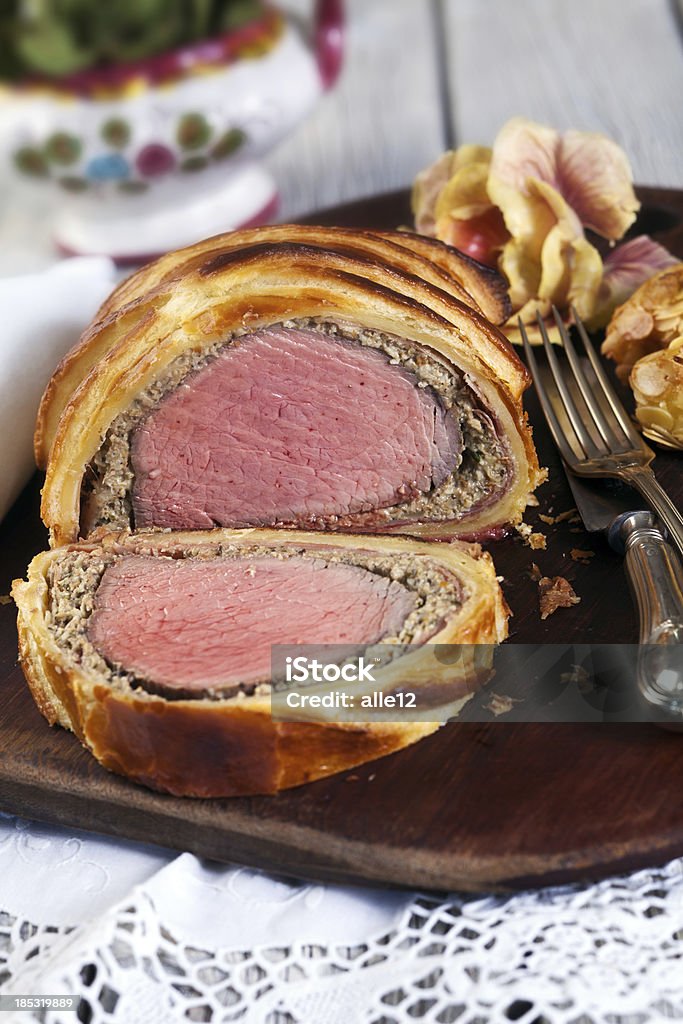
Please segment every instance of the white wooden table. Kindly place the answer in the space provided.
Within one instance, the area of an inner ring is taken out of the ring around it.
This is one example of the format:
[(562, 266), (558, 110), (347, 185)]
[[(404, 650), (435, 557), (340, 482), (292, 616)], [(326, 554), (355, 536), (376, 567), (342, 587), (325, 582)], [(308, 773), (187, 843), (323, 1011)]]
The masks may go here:
[[(280, 220), (290, 220), (325, 206), (409, 185), (415, 174), (448, 147), (467, 141), (491, 143), (501, 125), (511, 116), (521, 114), (562, 129), (570, 127), (604, 131), (621, 144), (630, 157), (637, 183), (683, 188), (683, 0), (347, 0), (346, 64), (335, 90), (324, 98), (311, 117), (265, 161), (281, 187)], [(0, 198), (0, 275), (37, 269), (53, 261), (48, 211), (15, 198), (6, 188)], [(309, 21), (314, 0), (281, 0), (282, 6)]]
[[(623, 146), (631, 160), (637, 183), (683, 188), (683, 18), (672, 0), (348, 0), (347, 63), (337, 86), (305, 124), (267, 162), (280, 181), (283, 220), (323, 206), (408, 185), (418, 171), (447, 147), (466, 142), (491, 143), (501, 125), (511, 116), (522, 114), (562, 130), (570, 127), (606, 132)], [(310, 14), (311, 0), (286, 0), (287, 8)]]

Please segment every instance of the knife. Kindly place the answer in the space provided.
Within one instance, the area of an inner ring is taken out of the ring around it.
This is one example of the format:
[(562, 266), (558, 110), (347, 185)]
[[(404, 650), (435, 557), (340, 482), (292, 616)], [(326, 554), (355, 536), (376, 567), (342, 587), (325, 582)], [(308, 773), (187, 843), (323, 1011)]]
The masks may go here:
[(626, 572), (639, 615), (640, 626), (637, 680), (639, 693), (647, 708), (662, 723), (683, 727), (683, 567), (677, 553), (664, 536), (653, 513), (643, 508), (643, 499), (634, 489), (617, 481), (596, 481), (578, 477), (565, 466), (565, 472), (579, 512), (587, 532), (603, 534), (613, 550), (625, 556)]

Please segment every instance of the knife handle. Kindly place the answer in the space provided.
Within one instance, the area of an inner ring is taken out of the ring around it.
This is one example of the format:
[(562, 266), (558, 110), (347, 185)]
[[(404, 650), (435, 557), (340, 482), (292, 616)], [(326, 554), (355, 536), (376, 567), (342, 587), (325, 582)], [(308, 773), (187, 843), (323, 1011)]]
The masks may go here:
[(683, 516), (669, 496), (657, 480), (651, 467), (647, 466), (630, 470), (626, 478), (631, 485), (636, 487), (649, 504), (665, 527), (671, 542), (678, 550), (679, 554), (683, 557)]
[(640, 617), (640, 646), (637, 670), (638, 685), (641, 696), (651, 710), (656, 711), (659, 720), (683, 722), (683, 591), (681, 587), (683, 568), (675, 550), (666, 540), (656, 525), (656, 518), (650, 512), (635, 512), (623, 517), (619, 529), (625, 548), (625, 565)]

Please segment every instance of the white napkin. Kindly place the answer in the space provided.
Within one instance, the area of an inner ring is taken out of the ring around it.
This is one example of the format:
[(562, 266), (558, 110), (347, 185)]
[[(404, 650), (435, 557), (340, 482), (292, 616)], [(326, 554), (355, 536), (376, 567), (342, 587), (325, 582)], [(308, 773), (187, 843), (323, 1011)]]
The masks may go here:
[(223, 865), (152, 846), (93, 835), (70, 828), (31, 822), (0, 812), (0, 910), (36, 924), (73, 927), (103, 920), (109, 911), (115, 916), (134, 902), (152, 906), (163, 925), (183, 942), (207, 949), (314, 943), (352, 945), (394, 928), (414, 896), (404, 890), (379, 889), (305, 883), (272, 876), (246, 868)]
[(33, 434), (36, 414), (43, 390), (59, 360), (76, 342), (81, 332), (115, 284), (115, 270), (111, 260), (101, 257), (67, 259), (46, 271), (34, 274), (0, 279), (0, 314), (2, 325), (0, 336), (0, 520), (4, 516), (33, 471)]

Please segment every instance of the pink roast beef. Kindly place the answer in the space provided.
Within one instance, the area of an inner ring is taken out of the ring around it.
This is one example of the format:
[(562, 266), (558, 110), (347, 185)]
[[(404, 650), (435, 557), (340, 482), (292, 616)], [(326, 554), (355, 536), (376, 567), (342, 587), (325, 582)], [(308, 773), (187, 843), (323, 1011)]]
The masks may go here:
[(400, 504), (441, 484), (460, 463), (462, 444), (459, 426), (430, 388), (420, 387), (414, 374), (391, 361), (383, 351), (303, 328), (271, 328), (238, 339), (166, 396), (133, 433), (130, 458), (134, 475), (133, 508), (135, 527), (202, 528), (300, 522), (373, 510)]
[(105, 569), (88, 627), (89, 639), (109, 663), (144, 681), (153, 681), (154, 687), (180, 696), (198, 694), (213, 688), (218, 692), (271, 678), (271, 644), (333, 644), (366, 645), (399, 633), (408, 615), (416, 608), (417, 597), (405, 586), (358, 566), (295, 555), (283, 560), (273, 556), (178, 560), (140, 555), (126, 555)]

